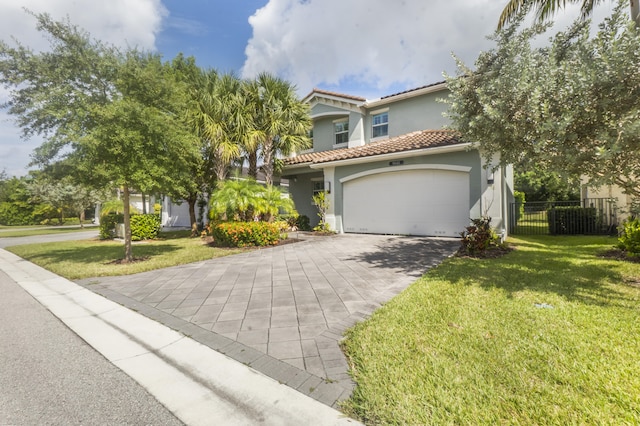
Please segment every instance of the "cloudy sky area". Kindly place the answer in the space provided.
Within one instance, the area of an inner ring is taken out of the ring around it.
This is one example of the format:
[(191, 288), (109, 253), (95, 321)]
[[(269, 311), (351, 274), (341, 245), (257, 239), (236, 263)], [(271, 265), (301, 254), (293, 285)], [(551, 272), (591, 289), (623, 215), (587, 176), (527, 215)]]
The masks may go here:
[[(262, 71), (269, 71), (294, 82), (302, 97), (314, 87), (366, 97), (370, 99), (443, 80), (443, 72), (456, 73), (451, 51), (470, 66), (480, 51), (492, 47), (485, 37), (494, 31), (498, 17), (507, 0), (347, 0), (111, 0), (104, 2), (89, 0), (0, 0), (0, 39), (11, 43), (12, 37), (35, 50), (46, 49), (48, 44), (35, 29), (35, 19), (23, 11), (47, 12), (59, 20), (69, 16), (71, 22), (89, 31), (93, 37), (124, 47), (133, 46), (159, 52), (168, 60), (180, 52), (195, 56), (199, 65), (250, 77)], [(20, 140), (20, 130), (12, 124), (12, 118), (0, 111), (0, 171), (4, 169), (10, 175), (26, 175), (30, 152), (42, 142), (36, 138), (26, 141)], [(576, 7), (571, 7), (557, 17), (558, 26), (564, 25), (579, 14)], [(604, 3), (595, 13), (596, 20), (610, 13), (613, 3)], [(8, 99), (8, 91), (0, 87), (0, 102)]]

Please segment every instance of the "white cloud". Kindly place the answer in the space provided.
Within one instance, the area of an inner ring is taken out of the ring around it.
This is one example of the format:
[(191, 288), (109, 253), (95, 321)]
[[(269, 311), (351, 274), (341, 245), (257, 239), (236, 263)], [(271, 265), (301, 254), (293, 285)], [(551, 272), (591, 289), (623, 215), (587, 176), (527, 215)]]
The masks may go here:
[[(455, 64), (451, 56), (452, 51), (467, 64), (471, 66), (480, 51), (492, 47), (486, 37), (495, 30), (500, 13), (507, 0), (399, 0), (394, 2), (375, 0), (272, 0), (248, 19), (254, 31), (248, 43), (243, 73), (246, 78), (263, 71), (275, 73), (294, 82), (303, 94), (317, 85), (338, 87), (348, 82), (362, 86), (375, 87), (383, 95), (385, 89), (398, 86), (413, 87), (442, 80), (442, 71), (455, 72)], [(569, 8), (558, 16), (558, 20), (566, 23), (577, 16), (577, 10)]]
[(123, 47), (129, 46), (147, 49), (155, 49), (156, 34), (161, 30), (162, 19), (169, 13), (159, 0), (110, 0), (106, 2), (98, 2), (91, 0), (0, 0), (0, 39), (7, 40), (14, 37), (24, 44), (39, 49), (45, 49), (48, 44), (38, 33), (35, 28), (35, 19), (24, 11), (24, 8), (36, 13), (47, 12), (55, 19), (65, 19), (69, 17), (72, 23), (88, 31), (92, 37)]
[[(0, 39), (11, 44), (13, 38), (37, 51), (47, 49), (49, 42), (36, 31), (36, 18), (24, 12), (24, 8), (36, 13), (47, 12), (56, 20), (69, 18), (72, 23), (88, 31), (92, 37), (122, 47), (137, 47), (150, 50), (156, 50), (156, 36), (162, 29), (162, 21), (168, 14), (167, 9), (162, 4), (161, 0), (112, 0), (100, 2), (93, 0), (0, 0)], [(42, 142), (37, 138), (27, 141), (20, 140), (20, 130), (13, 125), (11, 119), (3, 110), (0, 114), (0, 170), (6, 169), (9, 175), (22, 175), (26, 173), (26, 167), (30, 160), (29, 154)], [(6, 101), (8, 92), (0, 90), (0, 102)]]

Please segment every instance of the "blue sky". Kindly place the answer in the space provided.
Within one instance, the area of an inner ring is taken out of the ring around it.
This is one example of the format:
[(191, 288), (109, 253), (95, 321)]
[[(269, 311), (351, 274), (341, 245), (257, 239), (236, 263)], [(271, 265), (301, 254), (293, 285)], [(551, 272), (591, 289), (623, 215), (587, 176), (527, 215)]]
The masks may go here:
[[(364, 97), (370, 99), (443, 80), (443, 72), (455, 73), (455, 64), (451, 56), (452, 51), (468, 65), (472, 65), (479, 52), (492, 47), (485, 37), (494, 31), (500, 11), (507, 0), (183, 0), (109, 0), (102, 2), (91, 0), (0, 0), (0, 39), (9, 42), (12, 37), (37, 50), (46, 49), (47, 44), (35, 30), (34, 19), (23, 11), (24, 7), (35, 12), (47, 12), (57, 19), (68, 17), (75, 24), (88, 30), (93, 37), (121, 46), (134, 46), (161, 53), (167, 61), (180, 52), (194, 56), (199, 66), (234, 72), (243, 77), (251, 77), (262, 71), (272, 72), (294, 83), (301, 98), (315, 87)], [(43, 141), (36, 137), (26, 141), (20, 140), (20, 130), (12, 124), (12, 118), (0, 110), (0, 169), (17, 176), (27, 174), (30, 153)], [(564, 25), (579, 14), (575, 7), (559, 15), (557, 21)], [(606, 15), (613, 5), (606, 2), (596, 13), (596, 18)], [(8, 100), (9, 92), (0, 87), (0, 103)]]

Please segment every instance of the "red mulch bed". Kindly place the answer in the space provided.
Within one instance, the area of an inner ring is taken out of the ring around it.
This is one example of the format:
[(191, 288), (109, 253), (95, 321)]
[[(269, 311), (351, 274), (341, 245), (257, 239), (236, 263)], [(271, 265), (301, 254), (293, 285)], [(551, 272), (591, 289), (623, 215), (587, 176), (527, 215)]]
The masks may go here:
[(129, 262), (125, 262), (125, 259), (118, 259), (105, 263), (108, 264), (114, 264), (118, 265), (125, 264), (141, 262), (148, 260), (151, 257), (147, 256), (143, 256), (145, 257), (135, 257)]
[(617, 260), (635, 263), (640, 263), (640, 256), (631, 256), (626, 252), (617, 248), (613, 249), (600, 253), (599, 257), (606, 258), (615, 259)]
[(471, 258), (482, 259), (486, 259), (499, 258), (515, 250), (515, 248), (510, 246), (499, 246), (497, 247), (493, 247), (481, 252), (474, 253), (470, 253), (462, 249), (462, 248), (457, 251), (455, 255), (456, 257)]

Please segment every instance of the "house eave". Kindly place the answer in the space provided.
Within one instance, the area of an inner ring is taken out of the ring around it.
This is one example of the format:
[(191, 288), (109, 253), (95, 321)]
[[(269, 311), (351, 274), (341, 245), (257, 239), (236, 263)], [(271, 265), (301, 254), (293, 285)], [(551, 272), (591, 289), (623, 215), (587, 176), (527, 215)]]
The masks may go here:
[(296, 168), (305, 167), (309, 166), (309, 167), (314, 163), (310, 162), (303, 162), (305, 163), (300, 163), (290, 164), (284, 165), (283, 169), (286, 170)]
[(381, 106), (398, 101), (427, 94), (445, 90), (447, 86), (446, 82), (444, 82), (439, 84), (408, 92), (399, 94), (394, 96), (365, 102), (363, 106), (367, 108), (373, 108)]
[(464, 151), (471, 147), (472, 143), (463, 143), (449, 146), (425, 148), (414, 150), (396, 152), (356, 158), (318, 163), (308, 163), (310, 168), (315, 169), (322, 169), (328, 167), (335, 167), (348, 165), (359, 164), (381, 161), (393, 160), (399, 158), (415, 157), (425, 155), (431, 155)]

